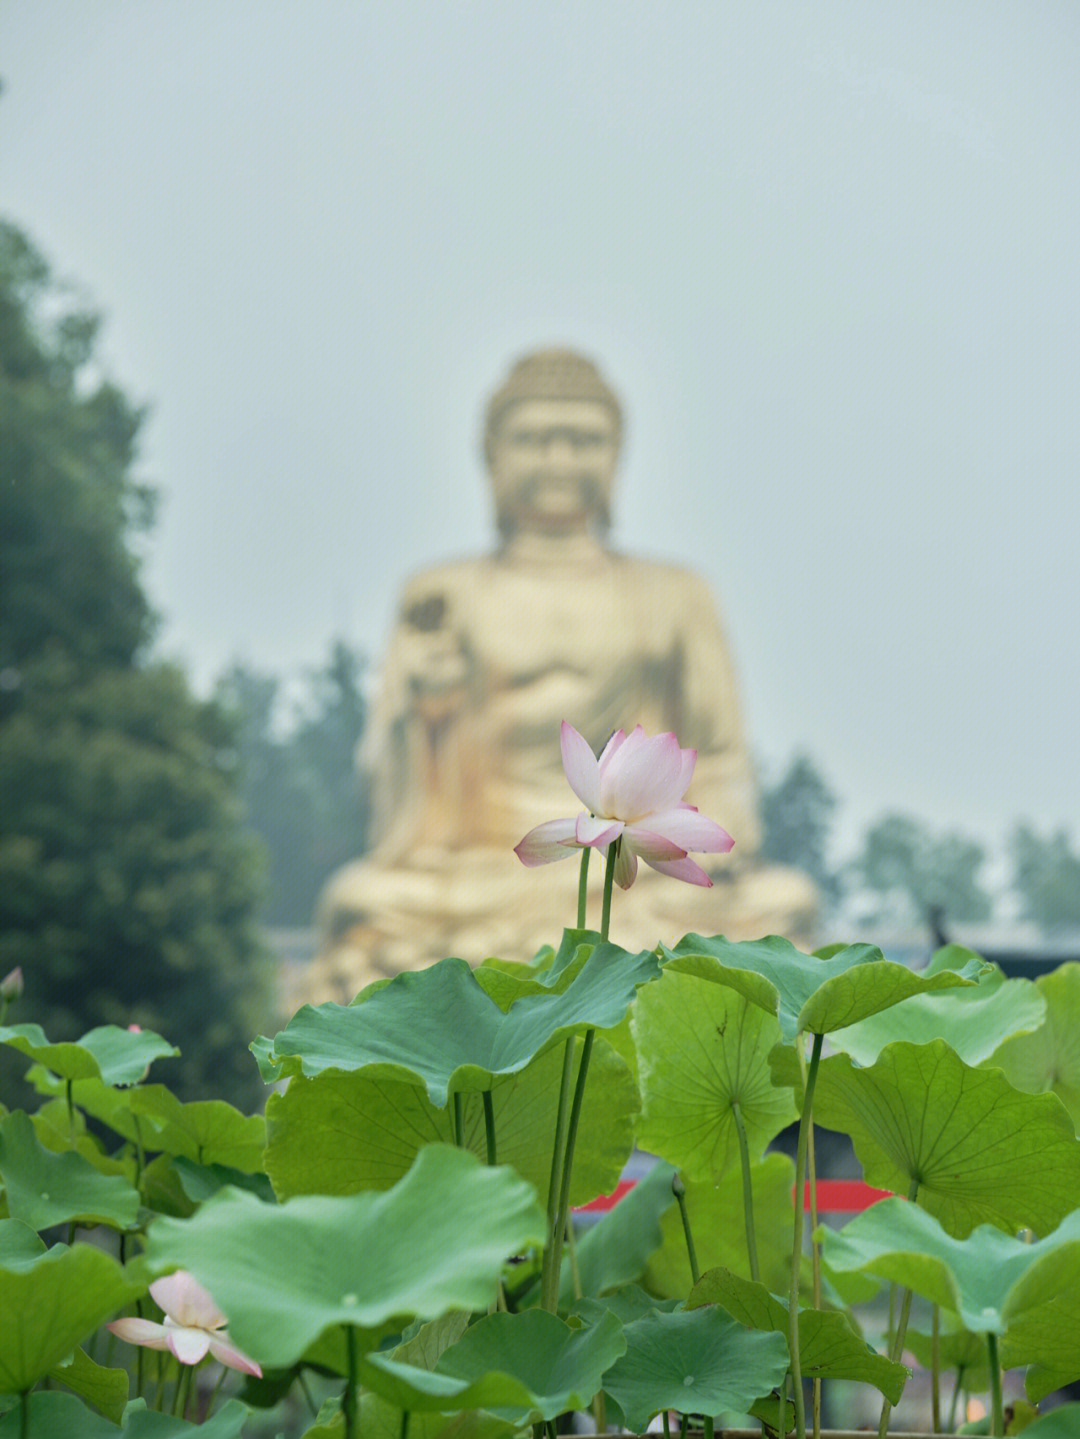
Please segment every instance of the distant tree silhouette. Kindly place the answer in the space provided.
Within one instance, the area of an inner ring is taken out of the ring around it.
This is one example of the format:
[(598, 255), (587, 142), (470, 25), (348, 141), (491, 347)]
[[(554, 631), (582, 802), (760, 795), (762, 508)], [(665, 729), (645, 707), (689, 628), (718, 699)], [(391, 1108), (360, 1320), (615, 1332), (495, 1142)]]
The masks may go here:
[(840, 879), (829, 865), (828, 850), (837, 801), (826, 782), (810, 758), (802, 753), (795, 755), (781, 778), (773, 785), (764, 787), (762, 795), (763, 851), (768, 859), (800, 869), (813, 878), (827, 903), (835, 903), (841, 894)]
[(932, 910), (937, 912), (940, 923), (989, 919), (993, 903), (978, 879), (986, 853), (977, 841), (955, 830), (936, 836), (920, 821), (906, 814), (893, 813), (883, 816), (865, 832), (860, 852), (848, 869), (854, 882), (878, 896), (884, 912), (899, 900), (907, 904), (917, 918), (924, 919)]
[(1019, 823), (1013, 833), (1010, 843), (1013, 888), (1023, 903), (1023, 917), (1035, 921), (1046, 934), (1067, 930), (1080, 930), (1080, 855), (1072, 849), (1068, 833), (1062, 828), (1043, 839), (1029, 823)]
[(336, 868), (358, 855), (366, 845), (367, 799), (355, 770), (355, 754), (366, 721), (366, 704), (360, 685), (364, 661), (342, 641), (335, 641), (325, 664), (309, 674), (305, 698), (282, 723), (282, 681), (238, 663), (220, 679), (215, 694), (235, 722), (238, 733), (238, 770), (246, 823), (264, 845), (270, 880), (260, 914), (266, 923), (303, 927), (311, 923), (315, 902), (322, 885)]

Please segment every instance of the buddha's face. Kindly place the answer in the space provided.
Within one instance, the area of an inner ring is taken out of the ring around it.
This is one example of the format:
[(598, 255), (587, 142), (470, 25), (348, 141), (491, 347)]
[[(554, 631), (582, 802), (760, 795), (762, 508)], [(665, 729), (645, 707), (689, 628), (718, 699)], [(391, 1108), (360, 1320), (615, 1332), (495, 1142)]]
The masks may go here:
[(614, 418), (606, 405), (593, 401), (557, 400), (528, 400), (513, 405), (503, 417), (490, 443), (490, 461), (499, 514), (512, 520), (512, 528), (558, 534), (592, 527), (606, 521), (618, 449), (618, 436)]

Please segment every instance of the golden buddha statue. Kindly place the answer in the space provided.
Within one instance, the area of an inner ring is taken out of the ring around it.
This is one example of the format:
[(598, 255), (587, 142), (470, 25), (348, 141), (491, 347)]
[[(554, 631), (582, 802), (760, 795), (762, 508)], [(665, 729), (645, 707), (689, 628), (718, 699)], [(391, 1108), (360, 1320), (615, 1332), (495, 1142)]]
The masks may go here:
[[(614, 729), (671, 730), (699, 755), (688, 799), (735, 837), (732, 853), (706, 857), (713, 889), (695, 889), (645, 869), (613, 906), (611, 938), (631, 948), (674, 941), (690, 930), (742, 939), (774, 931), (805, 942), (816, 916), (817, 892), (805, 875), (763, 863), (757, 786), (742, 730), (736, 685), (724, 635), (706, 583), (683, 568), (621, 555), (606, 543), (622, 426), (620, 404), (592, 362), (568, 350), (546, 350), (522, 358), (490, 402), (484, 449), (494, 491), (499, 541), (492, 554), (429, 568), (406, 584), (359, 759), (373, 779), (372, 851), (332, 876), (319, 903), (322, 949), (305, 985), (305, 997), (347, 999), (373, 979), (455, 954), (475, 962), (490, 954), (524, 960), (575, 922), (577, 864), (523, 870), (513, 849), (529, 829), (573, 806), (560, 759), (560, 723), (568, 719), (598, 751)], [(599, 872), (587, 922), (599, 923)]]

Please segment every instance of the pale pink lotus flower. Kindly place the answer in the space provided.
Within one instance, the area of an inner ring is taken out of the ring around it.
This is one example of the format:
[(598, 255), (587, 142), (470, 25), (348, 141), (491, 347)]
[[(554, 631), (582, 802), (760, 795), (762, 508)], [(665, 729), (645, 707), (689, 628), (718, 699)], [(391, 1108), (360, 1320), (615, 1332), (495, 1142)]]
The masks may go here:
[(179, 1270), (168, 1276), (157, 1280), (149, 1286), (151, 1296), (164, 1312), (164, 1323), (159, 1323), (137, 1317), (122, 1318), (106, 1325), (110, 1331), (125, 1341), (159, 1350), (168, 1349), (181, 1364), (196, 1365), (209, 1353), (225, 1366), (261, 1378), (262, 1372), (260, 1366), (232, 1344), (224, 1328), (226, 1320), (207, 1290), (187, 1271)]
[(610, 845), (618, 840), (614, 879), (625, 890), (634, 882), (639, 857), (655, 870), (696, 885), (711, 886), (712, 881), (687, 852), (725, 853), (735, 844), (726, 831), (683, 800), (695, 769), (697, 750), (680, 748), (676, 735), (668, 731), (649, 738), (639, 724), (628, 736), (622, 729), (614, 732), (597, 759), (587, 741), (565, 720), (561, 728), (562, 761), (567, 780), (586, 810), (578, 816), (544, 822), (529, 832), (514, 850), (527, 867), (565, 859), (575, 848), (596, 847), (606, 856)]
[(21, 966), (15, 966), (0, 982), (0, 1000), (7, 1001), (21, 997), (24, 992), (24, 979)]

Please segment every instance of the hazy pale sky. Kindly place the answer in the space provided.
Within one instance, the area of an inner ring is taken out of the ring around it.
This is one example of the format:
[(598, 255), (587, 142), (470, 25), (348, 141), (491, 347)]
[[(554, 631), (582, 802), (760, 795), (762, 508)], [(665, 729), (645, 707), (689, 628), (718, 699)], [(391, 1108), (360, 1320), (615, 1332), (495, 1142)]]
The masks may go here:
[(494, 526), (478, 447), (483, 401), (521, 351), (566, 342), (595, 356), (624, 400), (629, 424), (613, 536), (620, 549), (687, 563), (713, 583), (737, 660), (752, 747), (776, 765), (800, 745), (815, 755), (843, 802), (846, 830), (890, 806), (1001, 838), (1015, 817), (1080, 826), (1078, 542), (1080, 538), (1080, 9), (1073, 0), (920, 0), (888, 7), (857, 0), (678, 0), (674, 3), (362, 0), (8, 0), (0, 14), (0, 206), (108, 318), (103, 349), (113, 377), (151, 406), (140, 470), (164, 496), (144, 573), (164, 622), (162, 644), (204, 687), (235, 655), (282, 674), (319, 662), (337, 632), (378, 658), (404, 577), (429, 562), (490, 547)]

